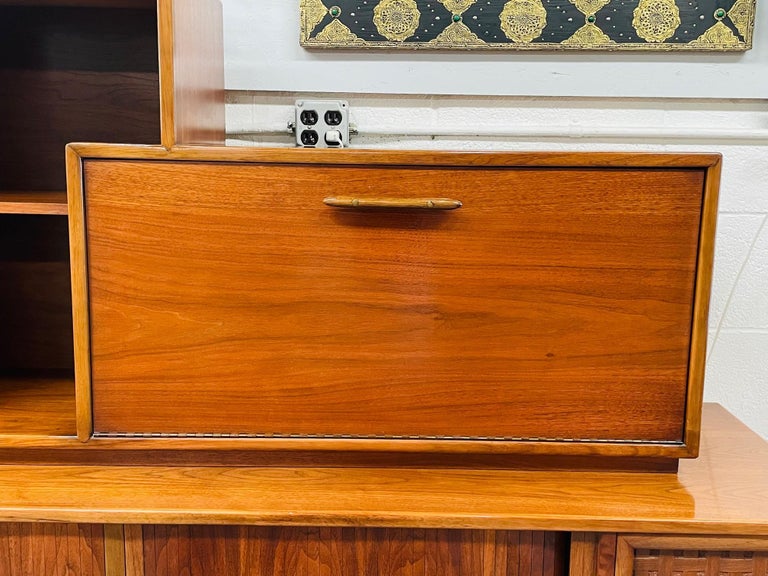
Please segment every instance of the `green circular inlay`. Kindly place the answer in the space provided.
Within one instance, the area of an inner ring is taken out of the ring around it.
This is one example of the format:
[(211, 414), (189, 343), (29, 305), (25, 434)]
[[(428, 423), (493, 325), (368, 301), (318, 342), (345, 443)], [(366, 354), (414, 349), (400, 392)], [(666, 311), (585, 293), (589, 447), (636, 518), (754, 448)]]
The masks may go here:
[(462, 20), (462, 16), (458, 14), (454, 14), (453, 17), (453, 21), (455, 22), (459, 22)]
[(596, 17), (593, 15), (589, 15), (586, 19), (588, 23), (593, 23), (596, 21)]
[(339, 16), (341, 13), (341, 9), (337, 6), (332, 6), (329, 11), (331, 16), (335, 18)]
[(725, 17), (726, 13), (724, 9), (717, 9), (714, 15), (716, 19), (721, 19)]

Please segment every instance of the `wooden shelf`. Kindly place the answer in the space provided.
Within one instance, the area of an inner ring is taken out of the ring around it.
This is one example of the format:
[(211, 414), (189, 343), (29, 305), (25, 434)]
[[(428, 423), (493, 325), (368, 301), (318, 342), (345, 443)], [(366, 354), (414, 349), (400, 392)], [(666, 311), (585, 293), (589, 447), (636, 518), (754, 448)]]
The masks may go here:
[(6, 5), (13, 6), (26, 6), (30, 7), (37, 6), (83, 7), (118, 8), (154, 8), (156, 5), (156, 0), (0, 0), (0, 6)]
[[(680, 473), (632, 473), (471, 469), (432, 469), (316, 467), (86, 466), (11, 465), (0, 468), (0, 520), (76, 522), (399, 527), (591, 531), (699, 534), (768, 535), (768, 444), (718, 405), (705, 406), (701, 456), (696, 460), (680, 462)], [(86, 446), (97, 449), (100, 441), (92, 439)]]
[(67, 215), (68, 212), (66, 192), (0, 192), (0, 214), (26, 214), (49, 215)]
[(53, 436), (75, 436), (75, 397), (73, 376), (57, 376), (40, 375), (18, 376), (0, 376), (0, 435), (11, 434)]

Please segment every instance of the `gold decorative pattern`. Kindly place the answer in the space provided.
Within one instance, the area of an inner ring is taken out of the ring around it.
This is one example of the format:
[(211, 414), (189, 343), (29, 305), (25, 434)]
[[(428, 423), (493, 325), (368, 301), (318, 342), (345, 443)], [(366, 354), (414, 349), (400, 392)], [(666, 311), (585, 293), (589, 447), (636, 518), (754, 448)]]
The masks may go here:
[(580, 10), (583, 14), (588, 15), (594, 14), (611, 2), (611, 0), (569, 0), (576, 8)]
[(374, 9), (374, 22), (380, 34), (389, 40), (401, 42), (414, 34), (418, 28), (420, 13), (415, 0), (381, 0)]
[(356, 45), (364, 45), (366, 42), (351, 31), (348, 27), (338, 20), (333, 20), (315, 37), (317, 41), (324, 43), (333, 44)]
[[(301, 33), (300, 44), (307, 48), (467, 50), (523, 50), (682, 51), (740, 52), (751, 49), (755, 23), (756, 0), (679, 0), (568, 0), (565, 5), (558, 0), (299, 0)], [(583, 14), (584, 23), (580, 22), (576, 14)]]
[(438, 0), (445, 8), (455, 14), (461, 14), (464, 12), (476, 2), (476, 0)]
[(737, 0), (728, 12), (728, 17), (733, 23), (741, 35), (747, 40), (751, 40), (751, 32), (753, 24), (755, 10), (754, 1), (746, 0)]
[(303, 25), (306, 32), (308, 35), (319, 24), (328, 13), (328, 9), (321, 0), (302, 0), (301, 5), (302, 14), (301, 15)]
[(486, 45), (486, 43), (482, 40), (465, 25), (461, 22), (455, 22), (450, 25), (437, 37), (433, 40), (429, 42), (429, 45), (435, 47), (447, 46), (456, 47), (469, 47)]
[(722, 22), (717, 22), (698, 38), (689, 44), (702, 47), (717, 48), (727, 46), (734, 46), (739, 44), (739, 38)]
[(501, 27), (507, 38), (517, 43), (528, 43), (540, 36), (546, 25), (547, 12), (540, 0), (509, 0), (505, 5), (500, 15)]
[(610, 37), (603, 32), (593, 23), (587, 23), (578, 30), (570, 37), (562, 42), (563, 45), (570, 46), (597, 46), (611, 44), (617, 44)]
[(633, 12), (632, 24), (636, 31), (638, 36), (649, 42), (662, 42), (673, 35), (681, 23), (679, 9), (673, 0), (641, 0)]

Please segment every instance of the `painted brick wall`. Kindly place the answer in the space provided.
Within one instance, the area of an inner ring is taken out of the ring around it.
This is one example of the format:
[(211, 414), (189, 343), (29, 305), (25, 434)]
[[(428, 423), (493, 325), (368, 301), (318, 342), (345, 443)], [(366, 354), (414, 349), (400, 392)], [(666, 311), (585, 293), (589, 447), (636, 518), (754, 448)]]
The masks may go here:
[[(724, 157), (709, 332), (705, 400), (721, 403), (768, 440), (768, 100), (680, 100), (571, 98), (408, 97), (349, 94), (332, 96), (350, 100), (352, 120), (360, 134), (352, 139), (352, 146), (368, 148), (492, 150), (622, 150), (720, 152)], [(228, 95), (227, 118), (230, 145), (259, 146), (292, 146), (292, 138), (285, 129), (292, 116), (294, 99), (311, 95), (231, 91)], [(313, 98), (329, 96), (313, 94)]]

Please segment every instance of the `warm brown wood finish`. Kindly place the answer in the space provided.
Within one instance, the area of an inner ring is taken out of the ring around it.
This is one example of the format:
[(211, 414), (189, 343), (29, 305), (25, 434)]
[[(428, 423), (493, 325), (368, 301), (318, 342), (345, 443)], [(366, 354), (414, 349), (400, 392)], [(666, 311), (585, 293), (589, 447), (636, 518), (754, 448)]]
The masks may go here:
[(718, 406), (706, 406), (700, 458), (681, 461), (679, 474), (549, 471), (530, 472), (481, 469), (322, 468), (297, 467), (293, 468), (118, 466), (5, 466), (0, 469), (0, 520), (13, 521), (113, 522), (175, 524), (414, 527), (437, 528), (535, 530), (768, 536), (768, 444)]
[(140, 9), (87, 8), (68, 6), (40, 6), (36, 3), (0, 7), (0, 111), (0, 190), (62, 190), (65, 185), (63, 150), (68, 142), (75, 140), (160, 143), (157, 56), (157, 21), (153, 7)]
[(591, 532), (575, 532), (571, 534), (570, 549), (569, 576), (614, 576), (615, 571), (617, 538), (616, 534), (602, 534)]
[[(657, 452), (664, 442), (678, 455), (685, 454), (686, 398), (700, 393), (701, 380), (688, 381), (692, 333), (702, 332), (703, 288), (694, 310), (697, 267), (710, 261), (716, 193), (708, 168), (718, 164), (715, 156), (626, 155), (394, 154), (352, 152), (332, 155), (277, 151), (225, 154), (216, 150), (165, 153), (150, 149), (79, 147), (72, 150), (92, 159), (84, 164), (86, 228), (72, 237), (75, 243), (87, 238), (96, 433), (239, 434), (477, 439), (567, 439), (645, 442)], [(330, 190), (337, 195), (450, 196), (465, 204), (450, 214), (334, 211), (321, 205)], [(99, 160), (110, 156), (166, 159), (164, 163)], [(230, 159), (239, 163), (182, 162), (186, 159)], [(698, 283), (708, 282), (708, 272), (698, 272)]]
[[(209, 134), (213, 117), (220, 123), (218, 142), (223, 142), (223, 79), (216, 91), (211, 89), (215, 70), (223, 78), (220, 3), (183, 1), (174, 16), (173, 1), (163, 0), (161, 7), (153, 0), (0, 0), (0, 280), (0, 379), (48, 377), (50, 370), (64, 371), (62, 382), (72, 380), (73, 344), (66, 215), (64, 147), (69, 142), (78, 140), (161, 143), (160, 84), (158, 57), (159, 38), (173, 38), (172, 27), (186, 30), (175, 51), (162, 50), (163, 71), (172, 77), (177, 69), (172, 58), (178, 58), (181, 80), (175, 97), (189, 142), (195, 140), (195, 129)], [(71, 436), (74, 396), (66, 400), (57, 394), (38, 394), (39, 384), (31, 385), (29, 395), (17, 384), (0, 392), (3, 414), (14, 414), (14, 419), (0, 424), (1, 447), (30, 443), (68, 444), (59, 435), (64, 427)], [(90, 393), (84, 389), (77, 394), (78, 434), (83, 440), (91, 436)], [(35, 396), (41, 421), (36, 421), (28, 403)], [(173, 119), (163, 123), (164, 130), (176, 131)], [(55, 410), (67, 410), (54, 417)], [(165, 16), (158, 20), (159, 8)]]
[(0, 213), (11, 214), (28, 214), (67, 215), (67, 198), (65, 192), (9, 192), (5, 191), (0, 194)]
[(105, 576), (103, 528), (97, 525), (79, 524), (62, 524), (0, 523), (0, 574), (6, 576)]
[(159, 0), (160, 36), (159, 40), (161, 69), (162, 144), (169, 148), (177, 144), (223, 144), (225, 137), (223, 47), (223, 26), (220, 0), (185, 0), (181, 1)]
[(8, 434), (50, 436), (74, 436), (76, 432), (75, 427), (75, 410), (74, 381), (71, 376), (44, 376), (36, 374), (11, 377), (0, 375), (0, 435)]
[(616, 560), (617, 576), (671, 576), (681, 574), (695, 574), (699, 576), (768, 576), (768, 538), (749, 538), (670, 536), (634, 535), (619, 537), (619, 553)]
[[(235, 576), (287, 575), (296, 576), (355, 576), (363, 574), (385, 576), (564, 576), (564, 535), (554, 532), (459, 530), (349, 528), (298, 527), (294, 528), (175, 526), (143, 526), (143, 576), (188, 574), (194, 576), (229, 574)], [(129, 570), (126, 576), (138, 576)]]
[(56, 370), (71, 372), (73, 363), (72, 322), (69, 263), (67, 244), (68, 238), (67, 219), (60, 216), (0, 214), (0, 322), (0, 376), (14, 372), (45, 372)]

